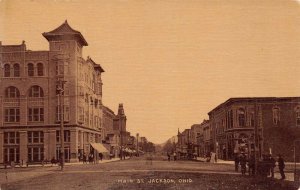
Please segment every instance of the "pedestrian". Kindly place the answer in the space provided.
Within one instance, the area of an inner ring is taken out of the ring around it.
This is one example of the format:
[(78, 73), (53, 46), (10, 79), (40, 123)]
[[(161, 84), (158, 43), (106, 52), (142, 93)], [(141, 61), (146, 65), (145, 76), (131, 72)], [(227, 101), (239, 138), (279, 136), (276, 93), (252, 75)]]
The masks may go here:
[(168, 161), (170, 161), (170, 155), (168, 151), (167, 153)]
[(255, 158), (253, 154), (251, 154), (249, 159), (248, 164), (249, 170), (248, 168), (249, 175), (252, 175), (252, 177), (255, 173)]
[(178, 160), (177, 159), (177, 156), (175, 151), (173, 155), (174, 157), (174, 161)]
[(83, 155), (83, 164), (84, 164), (88, 163), (86, 161), (87, 157), (85, 153)]
[(237, 153), (235, 156), (234, 163), (235, 161), (235, 171), (238, 172), (239, 168), (240, 157)]
[(285, 178), (284, 167), (285, 169), (285, 164), (284, 160), (280, 154), (278, 156), (278, 165), (281, 176), (281, 180), (284, 180)]
[(276, 161), (275, 160), (272, 156), (273, 155), (269, 154), (269, 166), (270, 164), (269, 169), (270, 169), (269, 172), (271, 176), (271, 178), (274, 178), (274, 169), (276, 165)]
[(245, 153), (242, 153), (241, 157), (240, 158), (241, 171), (242, 175), (245, 175), (246, 171), (247, 158), (246, 157)]
[(104, 154), (100, 153), (99, 154), (100, 161), (102, 161), (103, 157), (103, 155)]
[(52, 157), (51, 161), (51, 165), (52, 167), (54, 163), (55, 166), (56, 163), (56, 159), (53, 157)]

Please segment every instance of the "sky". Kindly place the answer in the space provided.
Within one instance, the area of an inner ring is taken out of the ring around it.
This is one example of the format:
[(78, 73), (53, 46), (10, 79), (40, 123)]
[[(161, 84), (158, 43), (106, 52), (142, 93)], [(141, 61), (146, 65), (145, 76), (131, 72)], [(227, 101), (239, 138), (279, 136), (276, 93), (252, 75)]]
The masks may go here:
[(238, 0), (188, 0), (184, 1), (172, 0), (120, 0), (116, 1), (102, 0), (49, 0), (45, 1), (29, 0), (0, 0), (0, 39), (3, 45), (20, 44), (24, 39), (28, 50), (48, 50), (48, 41), (40, 34), (55, 29), (67, 19), (72, 28), (81, 32), (89, 44), (83, 51), (84, 58), (89, 56), (104, 68), (105, 72), (102, 76), (103, 84), (103, 103), (117, 113), (118, 104), (123, 102), (127, 121), (127, 129), (134, 135), (138, 133), (154, 143), (163, 143), (169, 138), (177, 134), (178, 129), (182, 131), (194, 124), (198, 124), (208, 117), (207, 113), (217, 106), (231, 97), (300, 96), (300, 2), (291, 0), (251, 0), (246, 1)]

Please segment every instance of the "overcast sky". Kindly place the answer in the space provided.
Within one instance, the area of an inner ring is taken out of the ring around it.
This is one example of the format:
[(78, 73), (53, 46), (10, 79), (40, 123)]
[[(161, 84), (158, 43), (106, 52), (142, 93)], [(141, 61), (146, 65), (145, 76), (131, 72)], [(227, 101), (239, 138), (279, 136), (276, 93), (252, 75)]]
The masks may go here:
[(48, 50), (48, 42), (40, 33), (51, 31), (60, 25), (67, 19), (72, 28), (81, 32), (89, 44), (83, 51), (84, 57), (90, 56), (104, 68), (103, 81), (103, 103), (117, 113), (118, 103), (123, 103), (127, 117), (127, 129), (134, 135), (138, 132), (154, 143), (162, 143), (172, 136), (177, 134), (177, 129), (183, 130), (208, 118), (207, 113), (221, 103), (232, 97), (273, 96), (300, 96), (300, 5), (297, 1), (281, 0), (245, 0), (184, 0), (180, 1), (172, 0), (122, 0), (116, 1), (102, 0), (84, 1), (74, 0), (38, 1), (30, 0), (14, 1), (0, 0), (0, 39), (3, 45), (14, 44), (20, 44), (22, 40), (26, 41), (27, 48), (33, 50)]

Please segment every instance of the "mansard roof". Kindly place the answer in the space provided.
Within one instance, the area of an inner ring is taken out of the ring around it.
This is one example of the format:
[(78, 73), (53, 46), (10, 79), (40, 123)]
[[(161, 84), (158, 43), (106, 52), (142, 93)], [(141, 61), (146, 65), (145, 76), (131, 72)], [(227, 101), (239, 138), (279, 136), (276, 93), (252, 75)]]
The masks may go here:
[(82, 34), (78, 31), (77, 31), (70, 27), (70, 26), (66, 20), (64, 23), (57, 28), (49, 32), (44, 32), (42, 35), (49, 41), (60, 39), (61, 40), (67, 39), (67, 40), (71, 39), (75, 39), (83, 46), (88, 46), (88, 44), (86, 40), (84, 38)]

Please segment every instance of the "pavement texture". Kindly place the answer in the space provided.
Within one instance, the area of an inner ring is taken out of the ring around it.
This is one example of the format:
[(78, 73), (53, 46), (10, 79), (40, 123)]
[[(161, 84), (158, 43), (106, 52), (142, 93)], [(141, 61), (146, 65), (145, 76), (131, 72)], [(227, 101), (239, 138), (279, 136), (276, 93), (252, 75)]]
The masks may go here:
[(74, 189), (153, 189), (197, 189), (201, 190), (216, 189), (247, 189), (251, 190), (262, 189), (282, 189), (286, 190), (293, 189), (298, 189), (296, 185), (292, 182), (284, 180), (243, 176), (239, 173), (235, 172), (232, 164), (219, 164), (196, 161), (173, 161), (169, 162), (162, 159), (153, 159), (151, 160), (146, 157), (139, 157), (120, 161), (116, 160), (106, 161), (99, 164), (85, 164), (79, 163), (66, 165), (64, 171), (60, 171), (59, 166), (45, 167), (36, 167), (20, 168), (0, 170), (0, 179), (1, 189), (9, 190), (20, 189), (41, 189), (45, 190)]

